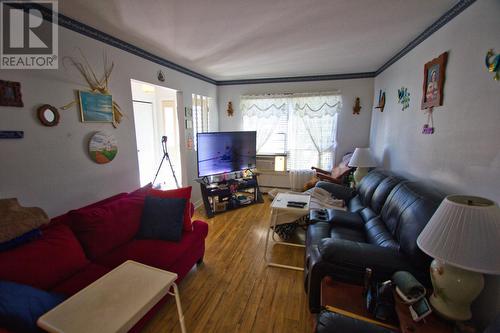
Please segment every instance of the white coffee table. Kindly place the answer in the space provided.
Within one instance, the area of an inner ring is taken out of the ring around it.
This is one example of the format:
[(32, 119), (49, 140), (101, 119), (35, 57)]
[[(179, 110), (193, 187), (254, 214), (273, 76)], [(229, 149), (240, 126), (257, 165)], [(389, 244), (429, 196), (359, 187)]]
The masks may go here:
[[(309, 214), (309, 210), (310, 196), (305, 194), (283, 193), (278, 193), (271, 205), (271, 216), (269, 228), (268, 228), (266, 237), (264, 257), (268, 266), (277, 267), (296, 270), (303, 271), (305, 268), (295, 266), (287, 265), (271, 262), (267, 257), (269, 239), (269, 235), (272, 229), (272, 237), (275, 244), (279, 244), (296, 247), (304, 247), (306, 245), (294, 243), (275, 240), (275, 229), (276, 225), (295, 221), (300, 218)], [(302, 208), (287, 207), (288, 201), (293, 201), (306, 202), (307, 204)]]
[(94, 282), (40, 317), (37, 322), (38, 326), (49, 332), (65, 333), (96, 332), (104, 333), (127, 332), (159, 301), (167, 294), (172, 294), (169, 290), (173, 287), (181, 329), (185, 333), (185, 327), (178, 289), (175, 283), (177, 274), (152, 267), (133, 261), (127, 261)]

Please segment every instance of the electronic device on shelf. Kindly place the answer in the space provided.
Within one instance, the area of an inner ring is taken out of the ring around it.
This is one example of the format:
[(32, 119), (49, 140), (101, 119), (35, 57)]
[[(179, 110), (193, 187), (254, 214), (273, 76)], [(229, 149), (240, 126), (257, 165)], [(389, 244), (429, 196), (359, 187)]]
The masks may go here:
[[(255, 203), (263, 202), (262, 194), (260, 193), (257, 176), (252, 170), (256, 168), (256, 131), (241, 131), (237, 132), (210, 132), (197, 134), (197, 156), (198, 176), (196, 180), (200, 185), (201, 192), (207, 218), (213, 217), (215, 213), (219, 213)], [(240, 191), (249, 193), (247, 195), (236, 193)]]
[(227, 173), (256, 168), (256, 131), (239, 131), (237, 132), (210, 132), (197, 134), (197, 148), (198, 176), (203, 177)]
[(427, 316), (432, 312), (431, 308), (426, 298), (424, 297), (422, 298), (416, 302), (410, 305), (409, 309), (413, 320), (417, 322), (421, 320)]

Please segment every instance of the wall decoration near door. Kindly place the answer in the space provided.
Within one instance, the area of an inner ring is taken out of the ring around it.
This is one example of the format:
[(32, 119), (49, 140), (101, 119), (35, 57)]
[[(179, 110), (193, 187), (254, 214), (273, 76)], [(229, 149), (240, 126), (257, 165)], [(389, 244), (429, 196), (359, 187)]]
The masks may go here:
[(380, 109), (381, 112), (383, 112), (385, 107), (385, 91), (380, 90), (379, 92), (378, 103), (376, 107), (374, 108), (379, 109)]
[(423, 125), (422, 134), (434, 134), (435, 130), (433, 122), (433, 107), (427, 109), (423, 112), (427, 113), (427, 123)]
[(360, 111), (362, 107), (360, 105), (360, 98), (358, 97), (356, 97), (355, 102), (353, 109), (353, 114), (355, 114), (359, 115), (360, 113)]
[(489, 49), (487, 53), (485, 59), (485, 63), (487, 68), (489, 72), (495, 73), (493, 78), (495, 79), (493, 80), (499, 81), (500, 79), (500, 54), (495, 54), (493, 49)]
[(361, 110), (361, 103), (358, 96), (357, 98), (356, 96), (356, 100), (354, 102), (354, 106), (352, 108), (352, 114), (359, 114), (359, 113)]
[(192, 107), (185, 107), (185, 118), (187, 119), (191, 119), (193, 115)]
[(163, 82), (165, 82), (165, 75), (162, 70), (159, 70), (157, 74), (157, 77), (158, 81)]
[(83, 91), (78, 91), (79, 96), (81, 117), (81, 122), (107, 122), (114, 123), (114, 118), (112, 96), (110, 95), (98, 93)]
[[(123, 114), (118, 104), (112, 100), (108, 86), (111, 74), (114, 67), (114, 62), (109, 63), (105, 52), (103, 56), (103, 64), (104, 70), (101, 76), (97, 75), (81, 51), (82, 62), (78, 61), (71, 57), (66, 57), (81, 74), (90, 88), (90, 92), (85, 92), (89, 94), (100, 95), (99, 103), (103, 103), (106, 99), (105, 105), (109, 105), (108, 99), (111, 103), (111, 109), (112, 115), (110, 120), (109, 114), (104, 117), (104, 114), (95, 113), (89, 117), (92, 119), (101, 119), (97, 122), (111, 122), (115, 128), (116, 128), (123, 118)], [(65, 111), (79, 101), (76, 100), (60, 108)], [(88, 100), (89, 103), (95, 102), (97, 97), (94, 96), (92, 100)], [(84, 120), (83, 110), (82, 112), (82, 121), (96, 121), (94, 120)], [(99, 106), (97, 110), (102, 111), (102, 110)], [(82, 102), (80, 91), (80, 102)], [(102, 95), (108, 96), (110, 97), (102, 97)]]
[(20, 139), (24, 137), (24, 131), (0, 131), (0, 139)]
[(91, 138), (89, 142), (89, 154), (92, 160), (99, 164), (104, 164), (108, 163), (113, 160), (116, 156), (118, 151), (117, 142), (116, 138), (112, 135), (108, 133), (100, 131), (95, 133)]
[(193, 150), (194, 143), (193, 136), (192, 132), (190, 130), (187, 134), (186, 145), (187, 150)]
[(232, 107), (232, 102), (230, 101), (228, 103), (227, 110), (227, 114), (230, 118), (231, 117), (234, 115), (233, 105)]
[(445, 78), (445, 71), (448, 53), (444, 52), (438, 57), (432, 60), (425, 64), (424, 69), (423, 95), (422, 98), (421, 109), (425, 109), (433, 107), (440, 106), (443, 104), (443, 90)]
[(21, 86), (19, 82), (7, 81), (0, 80), (0, 106), (6, 106), (23, 107), (23, 104), (21, 90)]
[(41, 123), (46, 126), (50, 127), (55, 126), (59, 123), (60, 117), (58, 110), (54, 107), (48, 104), (44, 104), (37, 109), (37, 116)]
[(398, 89), (398, 103), (401, 104), (402, 104), (402, 111), (403, 111), (409, 107), (410, 101), (410, 94), (407, 89), (406, 87), (400, 87), (402, 88)]

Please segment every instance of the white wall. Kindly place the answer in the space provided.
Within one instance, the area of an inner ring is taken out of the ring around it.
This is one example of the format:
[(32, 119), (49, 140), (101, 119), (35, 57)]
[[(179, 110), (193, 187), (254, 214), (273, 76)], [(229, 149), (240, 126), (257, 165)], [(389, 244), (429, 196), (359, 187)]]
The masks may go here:
[[(78, 56), (80, 48), (96, 70), (102, 69), (102, 55), (105, 50), (109, 59), (115, 63), (110, 85), (113, 98), (121, 107), (125, 117), (117, 129), (113, 129), (111, 124), (80, 123), (79, 108), (75, 106), (61, 113), (61, 121), (57, 127), (43, 127), (35, 117), (37, 106), (47, 103), (59, 107), (64, 105), (76, 98), (75, 90), (87, 89), (82, 78), (68, 62), (58, 70), (0, 70), (0, 79), (21, 82), (24, 108), (0, 107), (0, 130), (23, 130), (26, 138), (18, 140), (0, 140), (0, 198), (18, 197), (22, 205), (43, 207), (52, 217), (117, 193), (136, 189), (139, 185), (139, 180), (130, 79), (135, 79), (183, 91), (183, 100), (177, 102), (191, 106), (191, 93), (197, 93), (216, 99), (216, 86), (161, 66), (64, 28), (59, 28), (60, 60), (65, 56)], [(90, 160), (87, 150), (89, 136), (97, 130), (104, 130), (114, 134), (118, 141), (119, 151), (117, 157), (109, 164), (99, 165)], [(196, 175), (196, 151), (186, 151), (185, 142), (180, 146), (185, 158), (185, 179), (191, 184)], [(160, 82), (155, 78), (159, 68), (166, 74), (166, 82)], [(198, 185), (193, 184), (193, 202), (200, 198)], [(181, 123), (185, 123), (183, 111), (179, 116)], [(184, 125), (180, 130), (182, 139), (185, 135)]]
[[(226, 131), (242, 130), (242, 117), (239, 109), (240, 99), (240, 95), (247, 95), (271, 93), (273, 94), (284, 93), (298, 93), (331, 91), (340, 90), (343, 100), (343, 106), (339, 116), (338, 133), (337, 132), (338, 144), (336, 155), (337, 162), (346, 153), (353, 150), (357, 147), (366, 147), (369, 143), (369, 135), (373, 96), (373, 79), (368, 78), (366, 79), (336, 80), (328, 81), (302, 82), (256, 84), (242, 85), (218, 86), (219, 130)], [(356, 97), (360, 97), (362, 109), (359, 115), (352, 115), (352, 109)], [(227, 114), (227, 105), (230, 100), (233, 105), (234, 114), (231, 118)]]
[[(393, 65), (376, 77), (374, 90), (377, 95), (380, 88), (386, 91), (386, 107), (383, 113), (373, 111), (370, 145), (378, 160), (385, 168), (393, 170), (412, 179), (425, 180), (446, 193), (477, 194), (500, 202), (500, 83), (495, 81), (485, 67), (484, 58), (488, 48), (494, 48), (500, 53), (500, 41), (498, 33), (500, 29), (500, 2), (496, 0), (479, 0)], [(427, 117), (420, 109), (424, 64), (445, 51), (449, 52), (444, 91), (444, 106), (435, 108), (434, 116), (435, 133), (431, 135), (420, 134)], [(491, 320), (494, 314), (500, 312), (500, 283), (498, 278), (488, 277), (487, 287), (476, 305), (474, 315), (483, 324)], [(411, 94), (410, 108), (403, 112), (397, 101), (397, 89), (406, 86)]]

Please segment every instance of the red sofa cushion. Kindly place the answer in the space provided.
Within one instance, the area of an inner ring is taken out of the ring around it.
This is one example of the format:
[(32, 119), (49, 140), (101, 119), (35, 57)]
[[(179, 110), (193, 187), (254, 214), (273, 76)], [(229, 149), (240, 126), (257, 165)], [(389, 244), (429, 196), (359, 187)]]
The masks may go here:
[[(134, 260), (142, 263), (148, 265), (162, 269), (168, 270), (178, 259), (182, 257), (185, 252), (194, 251), (197, 247), (204, 246), (204, 240), (208, 231), (208, 226), (205, 222), (195, 221), (193, 231), (188, 232), (184, 232), (180, 242), (171, 242), (160, 240), (134, 240), (123, 245), (115, 249), (109, 253), (95, 260), (95, 262), (104, 266), (111, 268), (115, 268), (127, 260)], [(191, 263), (191, 267), (194, 263), (194, 262)]]
[(72, 275), (89, 263), (81, 247), (72, 231), (66, 226), (61, 224), (57, 224), (43, 229), (42, 237), (25, 245), (0, 253), (0, 280), (6, 280), (29, 285), (40, 289), (49, 290), (60, 282)]
[[(80, 209), (96, 207), (119, 199), (127, 196), (129, 194), (125, 193), (119, 193), (119, 194), (109, 197), (97, 202), (88, 205), (81, 208)], [(61, 223), (69, 225), (71, 221), (70, 214), (66, 213), (65, 214), (55, 217), (51, 219), (51, 223)]]
[(140, 220), (144, 204), (144, 199), (139, 197), (126, 197), (95, 207), (85, 208), (69, 212), (71, 219), (70, 226), (82, 244), (86, 254), (91, 259), (96, 258), (125, 243), (133, 238), (139, 229)]
[(177, 198), (186, 199), (186, 203), (184, 211), (184, 217), (183, 230), (188, 231), (192, 231), (193, 229), (191, 219), (191, 203), (190, 203), (192, 187), (188, 185), (188, 187), (171, 190), (165, 190), (167, 191), (151, 189), (149, 191), (149, 195), (156, 197), (165, 198)]
[(149, 192), (152, 188), (152, 183), (148, 183), (148, 184), (136, 190), (129, 193), (128, 196), (137, 196), (142, 197), (144, 198)]
[(68, 296), (71, 296), (95, 281), (112, 270), (103, 266), (92, 263), (90, 263), (81, 270), (69, 278), (59, 284), (51, 290)]

